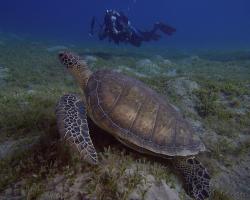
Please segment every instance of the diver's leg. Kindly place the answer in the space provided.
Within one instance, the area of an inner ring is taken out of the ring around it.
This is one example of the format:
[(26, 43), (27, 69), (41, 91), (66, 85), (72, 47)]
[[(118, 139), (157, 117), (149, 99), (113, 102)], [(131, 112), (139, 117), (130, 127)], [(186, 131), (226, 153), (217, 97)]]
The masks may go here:
[(161, 22), (158, 22), (154, 24), (154, 27), (152, 31), (157, 32), (155, 31), (159, 30), (168, 35), (172, 35), (175, 31), (176, 33), (176, 29), (168, 25)]
[(128, 41), (129, 43), (137, 47), (141, 46), (141, 44), (143, 40), (142, 38), (137, 35), (136, 36), (133, 32), (133, 34)]

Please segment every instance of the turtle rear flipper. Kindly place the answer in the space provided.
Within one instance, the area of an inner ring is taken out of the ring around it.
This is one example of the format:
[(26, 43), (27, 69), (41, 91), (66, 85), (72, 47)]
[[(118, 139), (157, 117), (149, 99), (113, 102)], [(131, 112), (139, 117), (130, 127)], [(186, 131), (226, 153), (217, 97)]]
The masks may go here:
[(210, 177), (207, 171), (198, 160), (193, 157), (185, 157), (179, 158), (181, 157), (177, 157), (173, 159), (173, 163), (175, 168), (178, 169), (179, 173), (183, 176), (184, 180), (185, 188), (187, 193), (196, 200), (203, 200), (209, 197), (210, 195), (210, 184), (209, 186)]
[(62, 96), (59, 101), (56, 108), (57, 123), (61, 137), (62, 137), (71, 144), (74, 148), (78, 150), (83, 158), (88, 162), (92, 164), (97, 164), (97, 156), (96, 151), (89, 134), (89, 130), (87, 120), (86, 112), (86, 108), (83, 102), (79, 96), (74, 94), (67, 94)]

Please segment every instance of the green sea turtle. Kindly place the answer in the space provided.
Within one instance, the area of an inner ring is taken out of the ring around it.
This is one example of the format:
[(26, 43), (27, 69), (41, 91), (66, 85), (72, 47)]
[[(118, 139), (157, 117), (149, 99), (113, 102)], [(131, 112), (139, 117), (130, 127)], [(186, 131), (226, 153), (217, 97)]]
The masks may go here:
[(76, 79), (83, 92), (82, 96), (74, 94), (67, 94), (61, 97), (56, 108), (57, 121), (59, 129), (60, 135), (68, 141), (74, 148), (78, 150), (83, 158), (90, 163), (94, 164), (98, 164), (98, 160), (96, 151), (90, 136), (87, 120), (87, 116), (98, 126), (114, 136), (118, 140), (125, 145), (137, 151), (144, 153), (161, 157), (167, 159), (171, 162), (183, 177), (185, 189), (190, 196), (197, 200), (203, 200), (210, 196), (210, 192), (209, 185), (210, 177), (207, 171), (199, 161), (193, 156), (206, 149), (198, 136), (195, 135), (193, 129), (177, 110), (158, 94), (141, 82), (135, 79), (111, 70), (99, 70), (95, 72), (91, 72), (86, 63), (77, 56), (69, 52), (59, 53), (59, 59), (67, 68)]

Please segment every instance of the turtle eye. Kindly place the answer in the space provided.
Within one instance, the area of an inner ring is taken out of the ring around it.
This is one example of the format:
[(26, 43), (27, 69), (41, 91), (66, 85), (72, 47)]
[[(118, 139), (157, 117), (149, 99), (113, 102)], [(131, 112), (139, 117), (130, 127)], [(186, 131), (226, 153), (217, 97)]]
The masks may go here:
[(73, 63), (71, 59), (68, 63), (68, 67), (73, 67)]
[(62, 52), (61, 51), (58, 55), (60, 59), (64, 56), (64, 53)]

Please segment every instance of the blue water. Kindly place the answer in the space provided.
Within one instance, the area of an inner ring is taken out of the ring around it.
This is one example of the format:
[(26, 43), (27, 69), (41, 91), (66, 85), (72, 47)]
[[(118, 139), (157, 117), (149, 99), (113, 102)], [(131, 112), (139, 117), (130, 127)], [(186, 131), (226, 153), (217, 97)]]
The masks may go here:
[(75, 42), (84, 44), (84, 42), (99, 42), (97, 38), (90, 38), (88, 35), (89, 27), (89, 23), (93, 15), (97, 16), (101, 20), (105, 10), (111, 8), (123, 11), (128, 15), (133, 25), (138, 28), (145, 29), (150, 28), (155, 21), (165, 21), (177, 29), (176, 34), (171, 37), (167, 37), (157, 42), (152, 42), (149, 44), (178, 48), (228, 48), (232, 49), (237, 48), (250, 48), (250, 0), (191, 0), (187, 1), (183, 0), (89, 0), (73, 0), (69, 1), (63, 0), (45, 0), (41, 1), (35, 0), (1, 0), (0, 9), (0, 31), (22, 35), (34, 39), (45, 39)]

